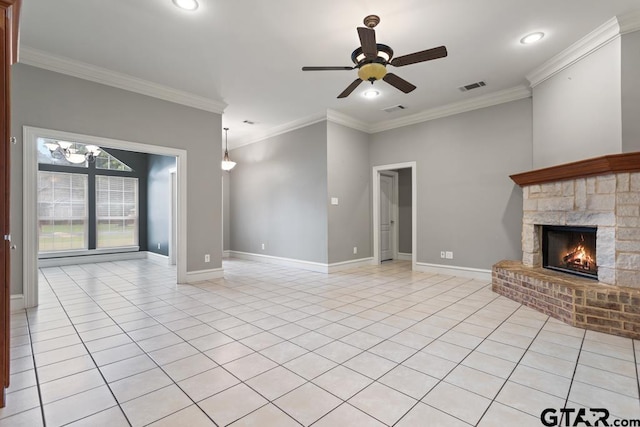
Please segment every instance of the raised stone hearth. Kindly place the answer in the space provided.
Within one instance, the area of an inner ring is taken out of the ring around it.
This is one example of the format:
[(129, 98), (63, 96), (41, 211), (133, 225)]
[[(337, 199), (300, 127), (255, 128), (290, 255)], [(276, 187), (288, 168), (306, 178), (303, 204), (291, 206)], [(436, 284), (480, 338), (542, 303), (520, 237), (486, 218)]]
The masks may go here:
[(492, 287), (493, 291), (573, 326), (636, 339), (640, 339), (640, 289), (601, 284), (590, 279), (573, 276), (539, 267), (524, 266), (521, 261), (502, 261), (493, 266), (493, 276)]
[[(510, 176), (523, 189), (522, 261), (504, 261), (494, 265), (492, 290), (575, 326), (640, 339), (640, 152), (602, 157)], [(542, 226), (556, 226), (597, 227), (596, 244), (597, 280), (576, 277), (542, 268), (542, 249), (541, 238)]]

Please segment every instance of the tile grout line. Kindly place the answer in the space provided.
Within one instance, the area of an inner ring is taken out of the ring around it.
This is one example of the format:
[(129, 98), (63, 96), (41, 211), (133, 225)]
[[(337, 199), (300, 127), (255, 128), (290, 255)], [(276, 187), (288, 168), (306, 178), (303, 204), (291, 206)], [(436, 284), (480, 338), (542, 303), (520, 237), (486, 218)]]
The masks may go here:
[[(131, 427), (132, 424), (126, 414), (122, 409), (120, 404), (95, 360), (93, 354), (87, 347), (85, 342), (82, 338), (75, 325), (69, 316), (64, 305), (58, 296), (55, 289), (51, 285), (48, 279), (45, 279), (52, 292), (69, 321), (76, 332), (84, 348), (94, 364), (96, 369), (107, 387), (115, 402), (121, 411), (126, 420)], [(107, 408), (79, 419), (71, 421), (72, 422), (87, 418), (94, 415), (107, 410), (111, 408)], [(82, 393), (80, 392), (64, 397), (67, 398)], [(76, 283), (72, 277), (66, 274), (73, 283)], [(90, 389), (91, 391), (102, 386), (97, 386)], [(43, 407), (42, 405), (44, 415), (44, 404)]]
[[(508, 382), (511, 377), (520, 364), (520, 363), (527, 353), (536, 339), (542, 331), (549, 320), (551, 318), (548, 316), (544, 323), (543, 323), (534, 337), (532, 337), (531, 341), (517, 362), (516, 362), (514, 367), (509, 374), (502, 385), (491, 400), (491, 402), (485, 410), (479, 419), (478, 423), (482, 420), (488, 411), (491, 406), (495, 403), (497, 397)], [(528, 415), (532, 415), (520, 410), (509, 405), (503, 404), (504, 405)], [(532, 387), (528, 387), (528, 388), (536, 389)], [(521, 307), (525, 307), (522, 304)]]
[[(581, 355), (582, 357), (582, 350), (584, 346), (584, 343), (586, 339), (586, 330), (584, 330), (577, 359), (576, 360), (569, 387), (566, 398), (564, 403), (563, 408), (566, 408), (569, 401), (569, 397), (571, 393), (571, 390), (574, 384), (575, 377), (578, 367), (580, 360)], [(558, 422), (560, 426), (566, 414), (566, 413), (563, 411)], [(568, 422), (570, 420), (567, 420), (567, 424)]]
[[(115, 396), (110, 386), (110, 383), (106, 381), (103, 374), (95, 360), (92, 353), (86, 346), (86, 342), (84, 341), (75, 327), (70, 317), (69, 320), (76, 331), (76, 333), (79, 337), (83, 345), (87, 351), (92, 360), (101, 376), (105, 384), (109, 389), (113, 397), (128, 423), (131, 424), (126, 414), (122, 408), (121, 404)], [(147, 352), (139, 346), (137, 342), (128, 335), (128, 333), (121, 328), (117, 321), (114, 321), (112, 317), (104, 310), (96, 300), (81, 287), (77, 283), (74, 279), (65, 272), (71, 281), (90, 299), (99, 307), (100, 307), (103, 313), (116, 324), (116, 325), (127, 337), (131, 339), (142, 352), (149, 357)], [(157, 364), (153, 358), (150, 358), (156, 365), (159, 368), (163, 371), (180, 390), (184, 392), (170, 376)], [(66, 313), (66, 309), (65, 309), (63, 304), (58, 297), (57, 294), (51, 285), (49, 285), (52, 291), (56, 296), (61, 307)], [(124, 377), (117, 381), (127, 378), (155, 369), (151, 368), (146, 370)], [(159, 388), (148, 393), (146, 393), (137, 397), (141, 397), (147, 395), (153, 392), (171, 386), (167, 384), (167, 386)], [(133, 357), (122, 359), (121, 361), (127, 360), (138, 356), (131, 356)], [(71, 397), (80, 393), (76, 393), (65, 397)], [(104, 284), (110, 288), (111, 288), (108, 284)], [(188, 398), (195, 404), (191, 398)], [(181, 408), (180, 410), (176, 411), (177, 412), (185, 408)], [(113, 348), (120, 347), (118, 346), (112, 347)], [(96, 414), (92, 414), (88, 416), (95, 415)], [(111, 363), (104, 365), (103, 366), (111, 364)], [(171, 413), (166, 416), (172, 415)], [(120, 361), (118, 361), (112, 363), (116, 363)], [(103, 338), (108, 338), (107, 336)], [(94, 387), (94, 389), (98, 387)], [(99, 413), (103, 411), (99, 411)]]
[[(351, 368), (344, 366), (343, 365), (343, 364), (352, 359), (374, 347), (378, 345), (383, 342), (390, 340), (388, 339), (383, 339), (381, 338), (383, 337), (377, 337), (383, 340), (380, 343), (374, 344), (373, 346), (369, 347), (366, 349), (362, 349), (358, 347), (355, 347), (361, 350), (359, 353), (346, 360), (341, 363), (337, 363), (332, 360), (325, 357), (321, 355), (318, 355), (318, 356), (326, 359), (333, 363), (336, 363), (336, 366), (333, 367), (328, 370), (321, 373), (310, 379), (301, 376), (295, 372), (290, 370), (290, 369), (276, 361), (273, 361), (278, 365), (266, 371), (256, 375), (253, 377), (246, 379), (249, 380), (279, 367), (286, 369), (294, 374), (299, 376), (305, 380), (305, 383), (304, 383), (293, 389), (284, 394), (286, 394), (290, 393), (298, 389), (308, 383), (310, 383), (315, 386), (320, 388), (325, 391), (341, 400), (343, 402), (342, 403), (346, 403), (350, 405), (350, 406), (354, 406), (347, 402), (348, 399), (344, 400), (338, 396), (337, 396), (328, 390), (325, 389), (313, 383), (313, 380), (318, 377), (333, 369), (334, 369), (338, 366), (342, 366), (348, 369), (352, 370)], [(283, 396), (279, 396), (275, 399), (271, 400), (267, 398), (258, 391), (253, 388), (248, 384), (246, 384), (246, 381), (242, 381), (246, 386), (252, 389), (252, 390), (260, 395), (265, 398), (268, 402), (267, 404), (271, 403), (279, 409), (284, 413), (290, 417), (293, 418), (292, 416), (283, 409), (281, 408), (276, 404), (273, 402)], [(464, 282), (459, 284), (453, 288), (449, 288), (435, 295), (440, 295), (445, 294), (461, 286), (463, 286), (467, 284), (473, 280), (465, 280)], [(303, 347), (306, 351), (306, 353), (300, 355), (284, 363), (287, 363), (291, 361), (302, 357), (306, 355), (311, 353), (316, 354), (314, 350), (308, 350), (307, 348)], [(445, 309), (455, 304), (455, 302), (452, 302), (446, 306), (438, 310), (438, 311), (428, 315), (424, 320), (432, 316), (436, 313)], [(305, 334), (309, 332), (305, 332), (301, 334), (284, 340), (283, 342), (288, 342), (294, 345), (298, 345), (290, 341), (292, 339), (297, 337), (298, 336)], [(382, 302), (379, 304), (375, 306), (373, 306), (362, 311), (366, 311), (386, 304), (390, 302), (388, 301), (386, 302)], [(436, 283), (430, 284), (432, 285), (428, 287), (430, 287), (441, 284), (452, 278), (448, 278), (440, 281)], [(408, 327), (397, 332), (396, 334), (392, 335), (393, 336), (394, 336), (400, 333), (413, 326), (419, 322), (415, 322), (414, 325), (412, 325)], [(390, 314), (384, 318), (377, 321), (372, 321), (373, 323), (372, 324), (378, 323), (382, 320), (387, 318), (393, 316), (393, 314)], [(247, 414), (246, 414), (242, 417), (238, 419), (241, 419), (260, 409), (262, 406)], [(314, 423), (318, 421), (330, 413), (334, 411), (333, 410), (337, 409), (337, 407), (330, 411), (326, 414), (325, 414), (317, 420)], [(485, 285), (473, 292), (474, 293), (479, 292), (486, 288), (487, 285)], [(356, 330), (353, 332), (361, 331), (365, 328), (372, 325), (368, 325)], [(356, 316), (357, 318), (357, 314), (352, 314), (341, 320), (343, 320), (347, 318)], [(497, 296), (489, 302), (487, 304), (494, 301), (496, 299), (500, 297), (498, 296)], [(338, 341), (343, 342), (338, 339), (334, 339), (333, 337), (328, 337), (334, 340), (332, 341)], [(376, 379), (372, 379), (372, 383), (377, 381)], [(397, 365), (401, 365), (400, 364), (393, 361), (390, 361), (397, 364)], [(419, 304), (419, 302), (418, 301), (418, 303), (411, 305), (414, 306)], [(362, 412), (364, 412), (358, 408), (354, 407), (355, 408)], [(259, 351), (254, 351), (254, 353), (259, 353)], [(376, 355), (376, 356), (384, 358), (385, 357), (381, 356)], [(242, 357), (234, 360), (237, 360), (246, 356), (242, 356)], [(347, 303), (341, 306), (348, 305), (350, 305)], [(420, 351), (421, 350), (417, 350), (414, 354)], [(374, 419), (376, 418), (369, 414), (366, 415), (372, 416)], [(422, 290), (415, 291), (418, 292), (425, 289), (420, 289)], [(339, 321), (335, 321), (332, 323), (336, 323)], [(361, 375), (363, 375), (355, 371), (353, 372), (355, 372)], [(342, 405), (343, 404), (339, 404), (338, 407)], [(313, 305), (313, 303), (312, 303), (308, 305)], [(307, 317), (310, 317), (314, 315), (311, 315)], [(321, 346), (317, 348), (320, 348), (324, 346)], [(327, 343), (326, 345), (327, 345), (331, 343)], [(386, 358), (385, 358), (387, 360), (391, 360)], [(295, 323), (293, 322), (288, 322), (291, 323)], [(408, 294), (406, 295), (410, 295), (412, 294)], [(235, 340), (238, 342), (240, 341)], [(237, 421), (236, 419), (234, 422)], [(472, 295), (474, 294), (469, 294)], [(231, 362), (226, 362), (229, 363)], [(371, 377), (366, 377), (369, 378)], [(366, 388), (369, 386), (365, 387)]]
[(39, 379), (38, 371), (35, 358), (35, 353), (33, 347), (33, 342), (31, 338), (31, 328), (27, 309), (24, 309), (27, 327), (29, 332), (29, 339), (33, 364), (33, 368), (36, 381), (40, 409), (40, 413), (42, 418), (43, 426), (46, 427), (46, 420), (44, 412), (44, 405), (42, 400), (41, 385)]
[[(436, 387), (443, 382), (450, 384), (445, 381), (446, 377), (454, 370), (462, 364), (466, 358), (470, 355), (483, 343), (488, 340), (493, 341), (488, 338), (491, 334), (486, 336), (488, 337), (483, 338), (481, 342), (474, 347), (469, 353), (456, 364), (457, 365), (447, 372), (442, 379), (438, 379), (438, 382), (418, 400), (419, 401), (408, 410), (394, 425), (401, 421), (417, 404), (421, 402), (428, 405), (428, 404), (421, 401)], [(522, 305), (519, 307), (515, 308), (504, 320), (500, 322), (500, 324), (493, 329), (492, 333), (496, 331), (499, 327), (507, 322), (517, 311), (521, 309)], [(507, 376), (503, 384), (495, 395), (491, 402), (487, 407), (481, 416), (478, 420), (478, 424), (484, 416), (486, 412), (493, 403), (495, 398), (507, 382), (508, 378)], [(460, 420), (466, 423), (467, 422), (454, 415), (437, 408), (434, 408), (448, 415)], [(501, 298), (498, 294), (495, 299), (489, 302), (480, 308), (484, 308), (491, 303)], [(477, 313), (481, 309), (475, 310), (475, 312), (459, 322), (456, 326), (463, 322), (473, 314)], [(480, 396), (486, 398), (486, 397), (478, 394), (470, 390), (465, 389), (460, 387), (462, 389)], [(515, 370), (518, 365), (517, 363), (512, 370)], [(448, 331), (439, 336), (438, 338), (443, 335), (447, 333)], [(522, 358), (526, 352), (526, 350), (521, 357)], [(543, 328), (541, 327), (538, 333)], [(448, 329), (451, 330), (452, 328)], [(533, 338), (532, 341), (533, 343)], [(467, 365), (462, 365), (465, 366)]]
[[(419, 353), (425, 348), (438, 339), (447, 333), (455, 327), (464, 322), (464, 320), (475, 314), (479, 311), (498, 299), (500, 298), (497, 296), (486, 303), (482, 306), (478, 308), (472, 313), (470, 314), (462, 320), (458, 321), (459, 322), (445, 331), (435, 338), (431, 337), (426, 338), (432, 338), (431, 342), (422, 347), (418, 349), (410, 356), (406, 358), (401, 362), (396, 362), (386, 358), (387, 357), (376, 355), (378, 354), (372, 353), (372, 354), (390, 361), (397, 364), (392, 370), (399, 366), (412, 357)], [(360, 353), (346, 360), (337, 366), (342, 366), (349, 369), (354, 370), (345, 365), (343, 364), (349, 361), (353, 359), (364, 352), (366, 352), (370, 349), (384, 342), (390, 341), (390, 338), (401, 333), (414, 326), (414, 324), (400, 331), (393, 335), (389, 338), (385, 339), (379, 343), (372, 346), (364, 350)], [(470, 296), (482, 291), (489, 285), (485, 285), (468, 295), (456, 301), (452, 302), (448, 305), (443, 307), (435, 312), (431, 314), (424, 319), (425, 320), (450, 307), (454, 305), (460, 301)], [(415, 399), (414, 397), (410, 396), (403, 392), (394, 388), (383, 383), (380, 384), (400, 393), (413, 399), (418, 401), (408, 409), (409, 410), (398, 419), (394, 424), (398, 422), (409, 412), (418, 404), (419, 404), (424, 397), (429, 393), (427, 392), (423, 397), (419, 399)], [(445, 294), (461, 286), (465, 285), (470, 281), (466, 281), (453, 288), (448, 289), (444, 291), (437, 295), (437, 296)], [(378, 380), (391, 371), (391, 369), (373, 380), (372, 384), (378, 382)], [(429, 391), (429, 392), (439, 384), (444, 379), (438, 379), (438, 381)], [(372, 385), (370, 384), (358, 392), (359, 393)], [(334, 411), (330, 411), (330, 412), (326, 414), (322, 417), (320, 419), (324, 418), (325, 416)], [(374, 417), (370, 414), (366, 414), (376, 419), (381, 422), (383, 422)], [(348, 403), (348, 400), (354, 396), (352, 396), (343, 402)], [(420, 373), (431, 376), (423, 372)], [(452, 368), (450, 372), (456, 368)], [(359, 408), (353, 406), (358, 410)], [(460, 363), (455, 366), (457, 367)], [(451, 345), (456, 345), (455, 343)], [(412, 369), (414, 368), (406, 367)], [(329, 393), (332, 393), (327, 390)], [(418, 304), (414, 304), (414, 306), (416, 305)], [(354, 405), (349, 404), (352, 406)], [(435, 356), (438, 357), (440, 356)], [(421, 371), (416, 371), (419, 372)], [(372, 377), (367, 377), (370, 378)], [(447, 414), (450, 415), (452, 414)]]

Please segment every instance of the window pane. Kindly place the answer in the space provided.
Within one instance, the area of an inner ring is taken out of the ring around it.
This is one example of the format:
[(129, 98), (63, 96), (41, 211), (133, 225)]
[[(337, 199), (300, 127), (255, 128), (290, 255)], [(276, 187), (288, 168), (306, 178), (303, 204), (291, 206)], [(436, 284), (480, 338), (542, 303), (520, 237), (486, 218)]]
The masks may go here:
[(38, 163), (43, 164), (48, 164), (70, 166), (82, 168), (87, 168), (89, 164), (85, 161), (81, 161), (80, 163), (76, 163), (69, 161), (67, 156), (73, 153), (77, 153), (81, 155), (80, 159), (82, 160), (85, 153), (87, 152), (85, 144), (71, 141), (65, 142), (69, 145), (66, 152), (62, 148), (60, 144), (66, 145), (64, 141), (61, 142), (54, 139), (46, 138), (38, 138), (37, 141), (38, 159)]
[(87, 176), (82, 174), (74, 174), (38, 171), (38, 223), (39, 251), (43, 252), (87, 249)]
[(105, 169), (131, 172), (133, 170), (124, 163), (118, 159), (112, 156), (104, 151), (101, 151), (97, 157), (95, 165), (97, 169)]
[(134, 246), (138, 244), (138, 219), (137, 214), (138, 192), (138, 178), (103, 176), (97, 175), (96, 180), (97, 248), (103, 248), (129, 246)]

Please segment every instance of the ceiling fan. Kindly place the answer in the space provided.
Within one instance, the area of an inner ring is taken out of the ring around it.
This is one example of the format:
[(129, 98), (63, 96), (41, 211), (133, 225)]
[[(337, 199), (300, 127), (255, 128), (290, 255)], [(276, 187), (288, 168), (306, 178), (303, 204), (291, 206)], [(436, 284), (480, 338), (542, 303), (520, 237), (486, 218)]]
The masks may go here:
[(350, 94), (364, 81), (374, 82), (381, 79), (403, 92), (408, 93), (414, 90), (416, 86), (403, 79), (395, 74), (387, 72), (386, 65), (400, 67), (421, 62), (447, 57), (447, 50), (445, 46), (438, 47), (394, 58), (392, 49), (386, 45), (377, 43), (374, 28), (381, 21), (377, 15), (368, 15), (363, 21), (366, 27), (358, 27), (357, 31), (362, 45), (352, 52), (351, 58), (355, 66), (308, 66), (302, 67), (302, 71), (349, 70), (358, 69), (358, 78), (351, 83), (337, 98), (345, 98)]

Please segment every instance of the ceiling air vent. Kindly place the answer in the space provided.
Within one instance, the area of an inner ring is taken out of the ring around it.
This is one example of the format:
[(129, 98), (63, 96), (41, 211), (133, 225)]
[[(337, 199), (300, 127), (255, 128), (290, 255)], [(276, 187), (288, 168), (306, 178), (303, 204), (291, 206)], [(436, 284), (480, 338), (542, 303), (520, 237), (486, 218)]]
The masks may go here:
[(244, 120), (243, 122), (244, 124), (253, 125), (255, 124), (255, 122), (250, 120)]
[(486, 84), (484, 81), (481, 81), (473, 83), (460, 87), (459, 88), (460, 91), (464, 92), (482, 87), (486, 86)]
[(402, 105), (397, 105), (389, 107), (383, 109), (383, 111), (384, 111), (388, 113), (399, 111), (406, 109), (406, 107)]

